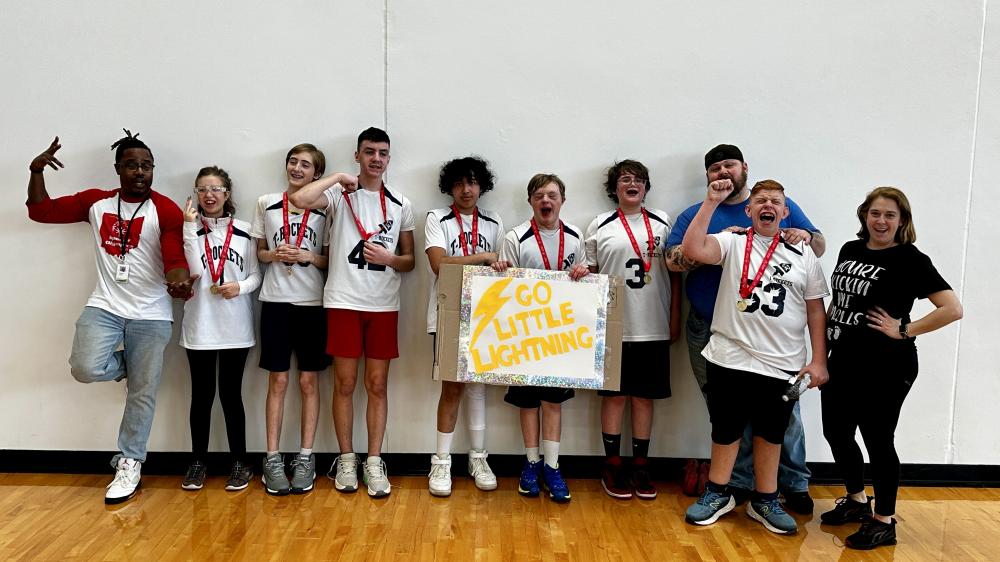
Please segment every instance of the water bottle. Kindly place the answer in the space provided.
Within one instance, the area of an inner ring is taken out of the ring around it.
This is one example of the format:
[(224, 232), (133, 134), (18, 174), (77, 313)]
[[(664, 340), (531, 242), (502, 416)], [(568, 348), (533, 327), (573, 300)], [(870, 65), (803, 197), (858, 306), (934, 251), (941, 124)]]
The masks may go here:
[(800, 377), (793, 378), (790, 382), (788, 388), (782, 396), (782, 400), (786, 402), (798, 400), (803, 392), (804, 392), (808, 389), (811, 382), (811, 375), (807, 372)]

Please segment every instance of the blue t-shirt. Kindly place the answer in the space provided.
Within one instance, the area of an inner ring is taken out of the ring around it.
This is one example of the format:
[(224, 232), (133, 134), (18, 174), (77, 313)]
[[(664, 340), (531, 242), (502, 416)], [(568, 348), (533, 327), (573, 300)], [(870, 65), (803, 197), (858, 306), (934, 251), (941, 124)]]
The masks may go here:
[[(713, 312), (722, 274), (722, 266), (712, 265), (703, 265), (687, 273), (686, 294), (694, 311), (710, 324), (713, 318)], [(731, 226), (750, 227), (753, 223), (744, 210), (749, 205), (749, 198), (743, 202), (734, 204), (720, 204), (712, 216), (708, 230), (709, 234), (718, 233)], [(667, 240), (667, 246), (680, 245), (691, 221), (703, 203), (698, 203), (688, 208), (678, 216)], [(781, 228), (796, 228), (813, 232), (818, 231), (795, 202), (786, 197), (786, 204), (789, 209), (789, 216), (780, 222)]]

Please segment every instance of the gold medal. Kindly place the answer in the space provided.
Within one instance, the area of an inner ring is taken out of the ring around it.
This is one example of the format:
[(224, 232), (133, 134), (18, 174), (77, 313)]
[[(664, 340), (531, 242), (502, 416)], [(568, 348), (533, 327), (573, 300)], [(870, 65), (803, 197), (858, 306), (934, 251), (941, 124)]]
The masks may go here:
[(736, 308), (741, 312), (745, 312), (748, 307), (748, 303), (746, 299), (739, 299), (736, 304)]
[(290, 266), (286, 266), (286, 274), (289, 276), (291, 276), (293, 272), (293, 268)]
[(210, 287), (210, 292), (213, 294), (218, 294), (220, 293), (220, 289), (219, 285), (213, 283)]
[(644, 283), (648, 285), (652, 283), (652, 276), (650, 273), (646, 273), (644, 277)]

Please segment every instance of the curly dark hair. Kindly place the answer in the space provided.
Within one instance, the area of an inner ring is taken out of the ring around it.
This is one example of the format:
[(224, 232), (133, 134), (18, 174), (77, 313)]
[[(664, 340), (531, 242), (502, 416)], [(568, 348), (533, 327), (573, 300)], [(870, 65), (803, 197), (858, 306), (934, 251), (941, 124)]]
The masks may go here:
[(617, 195), (617, 180), (627, 172), (638, 178), (646, 180), (646, 192), (648, 193), (652, 188), (647, 167), (639, 161), (628, 159), (615, 163), (606, 171), (606, 180), (604, 184), (608, 198), (617, 204), (619, 203)]
[(139, 133), (132, 134), (129, 130), (123, 128), (125, 136), (116, 141), (111, 145), (111, 149), (115, 151), (115, 163), (118, 164), (121, 160), (122, 155), (125, 150), (136, 148), (147, 150), (150, 154), (151, 160), (153, 157), (152, 152), (144, 142), (138, 138)]
[(455, 184), (464, 180), (477, 182), (480, 187), (480, 197), (494, 188), (495, 176), (489, 168), (488, 162), (477, 156), (468, 156), (461, 158), (457, 158), (449, 161), (442, 166), (439, 177), (439, 188), (442, 194), (451, 195)]

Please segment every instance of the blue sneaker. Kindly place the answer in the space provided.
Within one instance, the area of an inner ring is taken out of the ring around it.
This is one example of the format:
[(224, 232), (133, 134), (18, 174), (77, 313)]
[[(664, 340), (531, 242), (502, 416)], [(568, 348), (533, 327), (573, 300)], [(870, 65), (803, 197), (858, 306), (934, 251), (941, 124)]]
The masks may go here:
[(723, 515), (735, 508), (736, 503), (733, 495), (727, 492), (721, 492), (710, 482), (699, 499), (686, 510), (686, 521), (693, 524), (702, 525), (710, 525), (714, 523)]
[(794, 519), (786, 513), (776, 497), (768, 500), (751, 499), (747, 506), (747, 514), (753, 519), (758, 521), (763, 524), (765, 528), (774, 533), (781, 534), (795, 534), (797, 531), (797, 525)]
[(542, 462), (541, 460), (534, 462), (526, 460), (520, 477), (518, 491), (522, 496), (534, 497), (538, 496), (540, 492), (539, 484), (539, 480), (541, 476)]
[(543, 467), (543, 477), (544, 485), (549, 495), (550, 499), (558, 503), (565, 503), (571, 501), (571, 495), (558, 467), (553, 468), (546, 464)]

